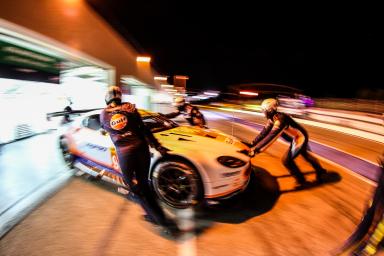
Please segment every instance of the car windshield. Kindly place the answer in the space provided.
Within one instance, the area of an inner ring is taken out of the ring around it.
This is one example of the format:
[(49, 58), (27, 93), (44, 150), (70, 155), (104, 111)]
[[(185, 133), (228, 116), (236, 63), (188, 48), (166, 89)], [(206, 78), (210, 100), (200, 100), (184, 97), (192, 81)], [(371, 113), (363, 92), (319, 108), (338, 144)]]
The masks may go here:
[(144, 124), (150, 129), (152, 133), (160, 132), (163, 131), (168, 130), (173, 128), (178, 127), (178, 124), (172, 121), (161, 115), (147, 115), (149, 116), (144, 116), (143, 119)]

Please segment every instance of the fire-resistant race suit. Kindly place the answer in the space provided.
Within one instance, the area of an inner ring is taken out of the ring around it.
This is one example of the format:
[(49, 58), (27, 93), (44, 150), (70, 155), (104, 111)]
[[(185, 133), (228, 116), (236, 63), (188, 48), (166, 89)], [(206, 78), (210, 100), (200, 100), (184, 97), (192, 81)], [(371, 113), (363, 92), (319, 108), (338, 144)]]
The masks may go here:
[(305, 129), (296, 122), (288, 115), (283, 113), (275, 112), (274, 114), (268, 117), (267, 123), (263, 129), (253, 141), (251, 145), (255, 146), (254, 151), (256, 153), (263, 151), (277, 139), (280, 135), (287, 141), (291, 143), (289, 149), (284, 155), (282, 160), (284, 165), (296, 179), (299, 184), (302, 184), (306, 182), (304, 176), (299, 169), (293, 160), (300, 154), (313, 166), (316, 172), (317, 181), (321, 183), (321, 177), (326, 172), (319, 163), (308, 151), (310, 150), (308, 144), (308, 135)]
[[(161, 225), (169, 225), (163, 211), (157, 203), (153, 193), (150, 188), (148, 177), (150, 164), (150, 154), (147, 139), (149, 144), (157, 149), (161, 152), (164, 149), (143, 122), (140, 115), (134, 105), (130, 103), (123, 103), (115, 107), (107, 106), (102, 112), (100, 116), (100, 121), (103, 127), (109, 134), (114, 144), (116, 149), (120, 167), (124, 175), (124, 180), (139, 201), (141, 205), (152, 220)], [(134, 181), (136, 178), (137, 184)]]
[(180, 115), (181, 114), (183, 114), (185, 118), (189, 123), (190, 125), (194, 126), (205, 127), (206, 123), (205, 119), (203, 115), (196, 106), (191, 105), (191, 104), (186, 103), (182, 105), (177, 107), (177, 111), (172, 113), (164, 114), (167, 118), (174, 118)]

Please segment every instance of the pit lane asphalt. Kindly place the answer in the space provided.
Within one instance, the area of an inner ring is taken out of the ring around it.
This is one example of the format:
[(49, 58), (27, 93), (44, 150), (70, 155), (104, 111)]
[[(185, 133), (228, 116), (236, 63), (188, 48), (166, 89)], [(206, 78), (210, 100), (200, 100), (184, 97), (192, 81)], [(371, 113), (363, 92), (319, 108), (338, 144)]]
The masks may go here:
[[(329, 177), (329, 183), (300, 191), (292, 190), (294, 182), (280, 162), (281, 153), (286, 150), (286, 145), (277, 142), (267, 152), (256, 156), (253, 162), (257, 169), (254, 185), (244, 194), (229, 201), (222, 206), (206, 210), (196, 223), (200, 230), (196, 237), (178, 241), (161, 236), (152, 226), (140, 220), (141, 211), (139, 207), (115, 192), (112, 187), (102, 182), (91, 182), (81, 177), (72, 177), (67, 185), (29, 215), (0, 240), (0, 255), (181, 255), (185, 247), (199, 255), (327, 255), (329, 251), (341, 244), (347, 238), (359, 221), (374, 187), (341, 167), (322, 162), (327, 169), (333, 172)], [(208, 114), (209, 126), (230, 133), (232, 128), (225, 119), (214, 117), (214, 112), (212, 117)], [(245, 138), (253, 138), (255, 132), (241, 125), (234, 124), (236, 135)], [(306, 173), (309, 180), (315, 179), (310, 167), (299, 158), (299, 165)], [(48, 147), (47, 150), (54, 153), (55, 147)], [(54, 159), (55, 165), (46, 167), (59, 169)], [(354, 138), (348, 138), (353, 144), (357, 144)]]

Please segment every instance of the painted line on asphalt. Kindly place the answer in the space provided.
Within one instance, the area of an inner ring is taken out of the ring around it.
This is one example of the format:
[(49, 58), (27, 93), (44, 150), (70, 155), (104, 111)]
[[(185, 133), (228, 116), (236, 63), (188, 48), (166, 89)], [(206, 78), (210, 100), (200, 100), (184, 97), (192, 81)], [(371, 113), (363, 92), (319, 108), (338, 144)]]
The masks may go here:
[(370, 160), (366, 159), (363, 158), (354, 154), (348, 152), (344, 150), (336, 148), (336, 147), (325, 144), (316, 140), (309, 140), (314, 142), (320, 144), (326, 147), (328, 147), (341, 152), (345, 154), (348, 154), (354, 157), (358, 158), (363, 161), (365, 161), (373, 165), (380, 166), (378, 162), (374, 162)]

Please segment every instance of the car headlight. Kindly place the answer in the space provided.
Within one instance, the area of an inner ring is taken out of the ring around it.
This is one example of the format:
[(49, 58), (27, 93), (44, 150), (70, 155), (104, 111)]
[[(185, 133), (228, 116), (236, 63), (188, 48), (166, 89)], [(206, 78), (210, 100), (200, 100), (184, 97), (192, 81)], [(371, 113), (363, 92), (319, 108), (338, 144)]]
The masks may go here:
[(227, 167), (232, 168), (238, 168), (243, 166), (247, 163), (237, 158), (230, 156), (221, 156), (217, 158), (217, 161), (221, 164)]

